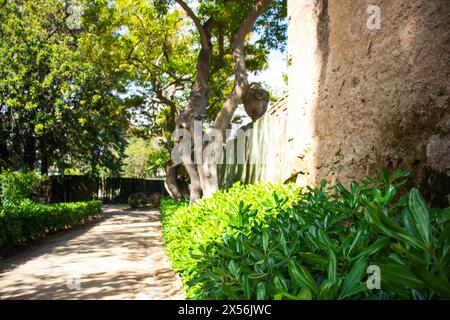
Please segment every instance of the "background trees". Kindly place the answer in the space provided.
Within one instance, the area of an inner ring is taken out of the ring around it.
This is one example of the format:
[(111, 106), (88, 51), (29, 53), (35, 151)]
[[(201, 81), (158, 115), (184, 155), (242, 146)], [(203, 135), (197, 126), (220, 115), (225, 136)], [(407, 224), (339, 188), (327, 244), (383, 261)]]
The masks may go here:
[(97, 173), (100, 166), (117, 173), (120, 169), (121, 157), (125, 143), (123, 133), (127, 126), (126, 106), (118, 94), (125, 89), (127, 70), (114, 64), (120, 56), (115, 54), (114, 61), (104, 56), (104, 52), (108, 41), (113, 35), (106, 31), (101, 19), (95, 20), (101, 12), (94, 6), (87, 6), (80, 29), (71, 29), (67, 23), (69, 15), (69, 5), (62, 1), (7, 1), (2, 5), (0, 23), (0, 70), (0, 119), (2, 127), (1, 152), (1, 162), (3, 167), (18, 169), (33, 169), (38, 165), (43, 173), (47, 173), (51, 164), (62, 172), (76, 163), (79, 168), (84, 165), (90, 168), (90, 172)]
[(60, 0), (24, 1), (15, 0), (0, 2), (0, 125), (1, 129), (0, 152), (0, 164), (2, 168), (23, 169), (39, 168), (43, 174), (49, 171), (115, 175), (123, 174), (126, 145), (138, 137), (153, 142), (156, 151), (150, 154), (155, 172), (164, 164), (167, 177), (167, 188), (176, 199), (182, 196), (179, 185), (182, 179), (189, 176), (192, 199), (212, 192), (218, 188), (215, 167), (207, 168), (185, 166), (188, 175), (166, 157), (173, 146), (171, 135), (176, 128), (192, 128), (193, 119), (202, 121), (205, 128), (218, 128), (224, 131), (233, 119), (235, 110), (248, 90), (247, 71), (263, 70), (267, 65), (267, 55), (270, 50), (284, 48), (286, 23), (286, 5), (284, 1), (255, 0), (237, 1), (212, 0), (190, 1), (147, 0), (77, 1)]
[(170, 156), (167, 150), (159, 145), (154, 141), (134, 136), (131, 136), (125, 151), (125, 157), (122, 169), (122, 177), (129, 177), (145, 179), (164, 176), (164, 171), (165, 163), (169, 160)]

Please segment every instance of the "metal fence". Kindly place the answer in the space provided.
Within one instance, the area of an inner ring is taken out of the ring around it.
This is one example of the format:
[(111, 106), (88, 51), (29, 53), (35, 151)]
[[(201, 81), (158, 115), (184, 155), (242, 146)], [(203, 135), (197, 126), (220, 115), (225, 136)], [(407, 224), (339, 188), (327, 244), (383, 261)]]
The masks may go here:
[(153, 194), (158, 193), (164, 196), (167, 195), (164, 185), (164, 179), (141, 179), (112, 177), (104, 178), (99, 178), (87, 176), (65, 175), (63, 176), (50, 176), (48, 180), (47, 195), (47, 201), (51, 203), (66, 202), (87, 201), (95, 199), (99, 199), (109, 203), (126, 203), (130, 194), (137, 193), (143, 193), (149, 196)]

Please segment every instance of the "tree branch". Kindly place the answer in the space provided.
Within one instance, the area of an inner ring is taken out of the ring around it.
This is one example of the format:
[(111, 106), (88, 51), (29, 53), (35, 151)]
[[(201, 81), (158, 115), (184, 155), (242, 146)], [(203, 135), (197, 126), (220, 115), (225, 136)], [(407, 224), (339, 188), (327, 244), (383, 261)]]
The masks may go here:
[(255, 0), (253, 5), (247, 15), (243, 20), (233, 36), (232, 49), (233, 47), (233, 59), (235, 63), (235, 75), (237, 82), (246, 82), (247, 78), (244, 49), (245, 47), (245, 38), (252, 28), (254, 24), (258, 18), (267, 8), (271, 4), (272, 0)]
[(170, 128), (169, 129), (170, 131), (174, 131), (176, 126), (176, 117), (178, 113), (178, 109), (176, 103), (170, 99), (166, 97), (159, 91), (155, 92), (157, 96), (157, 99), (151, 98), (153, 101), (161, 103), (166, 105), (170, 107), (170, 118), (168, 122)]
[(189, 6), (182, 0), (175, 0), (183, 9), (186, 13), (191, 19), (194, 23), (199, 33), (201, 41), (201, 45), (203, 49), (207, 50), (211, 50), (207, 34), (201, 22)]
[(268, 7), (271, 4), (272, 0), (254, 0), (254, 3), (246, 16), (242, 21), (239, 27), (234, 34), (232, 44), (235, 79), (235, 85), (232, 92), (231, 92), (217, 116), (214, 122), (214, 128), (219, 129), (224, 134), (226, 131), (228, 125), (232, 118), (237, 107), (248, 90), (248, 86), (247, 73), (245, 61), (245, 38), (252, 28), (258, 18)]
[[(209, 85), (209, 81), (211, 74), (212, 50), (206, 49), (202, 47), (199, 52), (197, 60), (196, 73), (196, 78), (192, 86), (188, 103), (185, 109), (185, 111), (194, 113), (194, 118), (198, 120), (203, 117), (206, 109), (210, 91)], [(212, 47), (211, 42), (211, 30), (214, 24), (214, 18), (210, 18), (203, 24), (203, 29), (207, 38), (208, 46), (210, 48)]]
[(234, 41), (240, 41), (245, 40), (246, 35), (250, 32), (254, 24), (258, 18), (268, 7), (271, 4), (272, 0), (255, 0), (253, 5), (245, 18), (244, 18), (239, 27), (236, 31), (234, 35)]
[(219, 24), (218, 29), (218, 40), (219, 52), (218, 61), (214, 68), (211, 72), (211, 76), (217, 72), (225, 66), (225, 57), (224, 38), (224, 33), (223, 26)]

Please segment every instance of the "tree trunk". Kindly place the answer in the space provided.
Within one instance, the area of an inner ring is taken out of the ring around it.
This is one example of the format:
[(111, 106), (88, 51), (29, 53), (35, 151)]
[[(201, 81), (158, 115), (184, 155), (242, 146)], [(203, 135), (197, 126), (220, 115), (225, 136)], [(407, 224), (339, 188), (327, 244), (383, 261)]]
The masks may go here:
[(217, 166), (223, 159), (222, 155), (223, 151), (223, 135), (217, 135), (213, 132), (207, 137), (207, 141), (202, 149), (202, 153), (203, 159), (202, 163), (198, 165), (199, 176), (203, 193), (203, 197), (207, 198), (212, 196), (219, 188), (219, 181), (218, 177)]
[(184, 199), (189, 199), (190, 194), (189, 190), (189, 186), (186, 180), (180, 177), (178, 177), (178, 183), (179, 189)]
[[(7, 148), (8, 135), (9, 135), (5, 129), (3, 122), (3, 114), (0, 114), (0, 170), (9, 166), (9, 155), (8, 146)], [(1, 96), (0, 96), (1, 99), (3, 97)], [(0, 102), (4, 100), (3, 99), (0, 101)]]
[(23, 169), (24, 165), (24, 161), (22, 151), (24, 143), (22, 137), (21, 130), (16, 126), (12, 135), (9, 156), (10, 154), (10, 164), (12, 169), (15, 170)]
[[(194, 138), (194, 121), (203, 119), (210, 93), (208, 82), (211, 74), (211, 60), (212, 56), (211, 33), (212, 19), (210, 19), (202, 26), (198, 19), (182, 0), (176, 0), (193, 20), (199, 32), (202, 46), (198, 57), (197, 72), (197, 77), (192, 87), (188, 104), (177, 120), (177, 129), (187, 129)], [(232, 45), (235, 80), (235, 86), (215, 120), (213, 127), (222, 133), (222, 140), (225, 135), (227, 127), (232, 118), (237, 107), (248, 90), (248, 84), (244, 50), (246, 36), (251, 30), (255, 21), (268, 7), (272, 0), (255, 0), (252, 7), (234, 35)], [(207, 198), (219, 189), (219, 182), (217, 168), (218, 163), (209, 159), (218, 157), (217, 153), (218, 140), (211, 139), (202, 145), (202, 164), (191, 163), (191, 155), (182, 155), (181, 159), (190, 177), (190, 204), (203, 195)], [(179, 144), (179, 154), (183, 153)], [(220, 144), (220, 153), (223, 148)]]
[[(207, 44), (203, 44), (198, 56), (197, 67), (197, 77), (192, 87), (188, 103), (185, 109), (180, 114), (177, 120), (176, 125), (177, 129), (184, 129), (190, 132), (192, 138), (194, 138), (194, 121), (202, 121), (205, 112), (209, 97), (210, 91), (208, 83), (211, 72), (211, 62), (212, 58), (211, 43), (211, 35), (212, 19), (209, 19), (202, 27), (203, 32), (206, 36)], [(179, 154), (182, 155), (181, 160), (186, 169), (190, 179), (190, 202), (191, 204), (202, 196), (202, 188), (197, 165), (191, 161), (191, 155), (184, 154), (180, 144)]]
[[(247, 77), (247, 72), (245, 60), (245, 39), (247, 35), (251, 30), (256, 20), (268, 7), (272, 0), (256, 0), (253, 6), (241, 24), (234, 36), (232, 45), (235, 80), (235, 85), (216, 118), (213, 127), (221, 132), (221, 136), (225, 137), (227, 128), (239, 104), (248, 91), (249, 87)], [(219, 183), (217, 167), (217, 163), (204, 163), (200, 168), (199, 173), (202, 184), (203, 192), (206, 197), (210, 196), (219, 189)], [(204, 148), (210, 148), (217, 141), (209, 141)]]
[(219, 190), (219, 183), (217, 167), (218, 163), (214, 164), (209, 164), (203, 163), (199, 168), (199, 175), (201, 183), (203, 193), (203, 197), (206, 198), (210, 197)]
[(7, 145), (7, 137), (5, 137), (6, 135), (2, 133), (1, 135), (0, 148), (0, 169), (4, 168), (8, 168), (10, 163), (10, 159), (9, 152)]
[(183, 196), (180, 190), (179, 185), (177, 179), (177, 169), (178, 165), (176, 165), (173, 161), (169, 160), (166, 164), (166, 168), (165, 173), (166, 171), (165, 186), (166, 190), (173, 199), (178, 200), (182, 199)]
[(41, 165), (41, 175), (48, 175), (49, 159), (48, 152), (48, 148), (46, 143), (42, 141), (43, 139), (40, 142), (40, 147)]
[(27, 170), (34, 170), (35, 168), (36, 156), (36, 139), (30, 131), (26, 137), (25, 136), (24, 147), (24, 151), (23, 149), (24, 154), (23, 158), (24, 162), (24, 165)]

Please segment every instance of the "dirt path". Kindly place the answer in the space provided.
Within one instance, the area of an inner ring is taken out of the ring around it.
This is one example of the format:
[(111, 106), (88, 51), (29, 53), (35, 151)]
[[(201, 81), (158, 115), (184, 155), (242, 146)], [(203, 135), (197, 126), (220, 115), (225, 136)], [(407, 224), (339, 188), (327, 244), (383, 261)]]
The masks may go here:
[(45, 239), (28, 248), (21, 250), (5, 258), (0, 258), (0, 299), (183, 299), (180, 280), (172, 270), (162, 247), (162, 229), (157, 210), (128, 211), (116, 206), (106, 206), (104, 210), (101, 220)]

